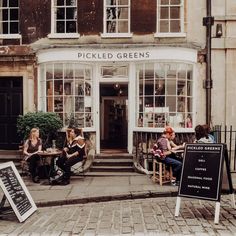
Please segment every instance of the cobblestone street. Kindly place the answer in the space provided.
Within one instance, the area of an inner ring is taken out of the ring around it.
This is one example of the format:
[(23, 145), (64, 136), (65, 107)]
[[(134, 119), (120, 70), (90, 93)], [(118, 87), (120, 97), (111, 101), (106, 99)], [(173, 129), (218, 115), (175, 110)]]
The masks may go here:
[(202, 235), (236, 235), (236, 210), (232, 208), (230, 199), (228, 195), (223, 195), (221, 200), (220, 221), (218, 225), (214, 224), (214, 220), (215, 202), (202, 201), (191, 199), (183, 199), (181, 205), (179, 218), (174, 216), (176, 199), (175, 197), (161, 198), (154, 198), (131, 200), (115, 201), (61, 206), (40, 208), (23, 223), (18, 223), (17, 218), (9, 219), (2, 219), (0, 222), (0, 235), (64, 235), (62, 236), (71, 235)]

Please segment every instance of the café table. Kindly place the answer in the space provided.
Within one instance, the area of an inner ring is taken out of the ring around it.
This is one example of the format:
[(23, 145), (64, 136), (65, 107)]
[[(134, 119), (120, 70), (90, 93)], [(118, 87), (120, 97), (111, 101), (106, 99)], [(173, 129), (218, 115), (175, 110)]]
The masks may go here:
[[(46, 175), (48, 180), (50, 177), (51, 172), (52, 172), (54, 167), (54, 163), (51, 162), (55, 160), (54, 159), (60, 156), (62, 152), (61, 150), (55, 149), (49, 149), (45, 151), (41, 151), (37, 154), (40, 156), (42, 162), (42, 166), (43, 166), (45, 173), (45, 177)], [(47, 166), (48, 164), (49, 166), (49, 171), (48, 173)]]

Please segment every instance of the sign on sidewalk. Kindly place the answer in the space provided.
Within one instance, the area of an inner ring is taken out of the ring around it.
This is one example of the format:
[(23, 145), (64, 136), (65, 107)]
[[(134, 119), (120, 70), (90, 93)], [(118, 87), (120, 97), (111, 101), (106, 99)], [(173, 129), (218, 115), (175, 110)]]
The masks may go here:
[[(234, 191), (233, 188), (228, 159), (228, 155), (227, 148), (225, 144), (187, 144), (185, 148), (183, 164), (182, 172), (178, 194), (176, 206), (176, 216), (178, 216), (180, 205), (180, 197), (186, 197), (207, 200), (216, 201), (215, 222), (217, 224), (219, 220), (220, 202), (222, 186), (222, 178), (224, 162), (225, 161), (229, 188), (229, 192), (233, 195)], [(233, 198), (233, 205), (235, 204)]]
[(0, 205), (0, 213), (4, 213), (4, 208), (5, 200), (7, 199), (9, 203), (16, 215), (19, 221), (22, 222), (26, 220), (31, 214), (37, 210), (37, 208), (33, 200), (24, 183), (15, 166), (13, 162), (8, 162), (0, 165), (0, 186), (2, 189), (4, 193), (4, 195)]

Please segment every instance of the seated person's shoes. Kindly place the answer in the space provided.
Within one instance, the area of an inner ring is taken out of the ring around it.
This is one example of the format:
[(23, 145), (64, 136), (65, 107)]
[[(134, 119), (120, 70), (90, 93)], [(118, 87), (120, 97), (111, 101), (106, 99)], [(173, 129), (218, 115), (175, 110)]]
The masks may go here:
[(64, 179), (58, 184), (62, 185), (66, 185), (70, 184), (70, 180), (68, 179)]
[(180, 185), (180, 181), (176, 181), (176, 180), (170, 183), (174, 186), (179, 186)]
[(40, 181), (39, 176), (36, 176), (32, 178), (32, 181), (35, 183), (40, 183)]

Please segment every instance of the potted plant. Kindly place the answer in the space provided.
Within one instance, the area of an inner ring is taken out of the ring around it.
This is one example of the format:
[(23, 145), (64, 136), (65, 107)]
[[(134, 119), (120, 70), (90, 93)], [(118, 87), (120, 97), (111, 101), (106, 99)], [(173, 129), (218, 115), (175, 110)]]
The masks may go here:
[(37, 127), (40, 131), (40, 135), (43, 141), (43, 147), (45, 148), (50, 146), (52, 141), (52, 140), (57, 138), (57, 132), (63, 127), (63, 123), (61, 119), (58, 114), (51, 112), (29, 112), (24, 115), (20, 115), (17, 120), (17, 131), (22, 140), (26, 140), (28, 138), (30, 131), (33, 127)]

